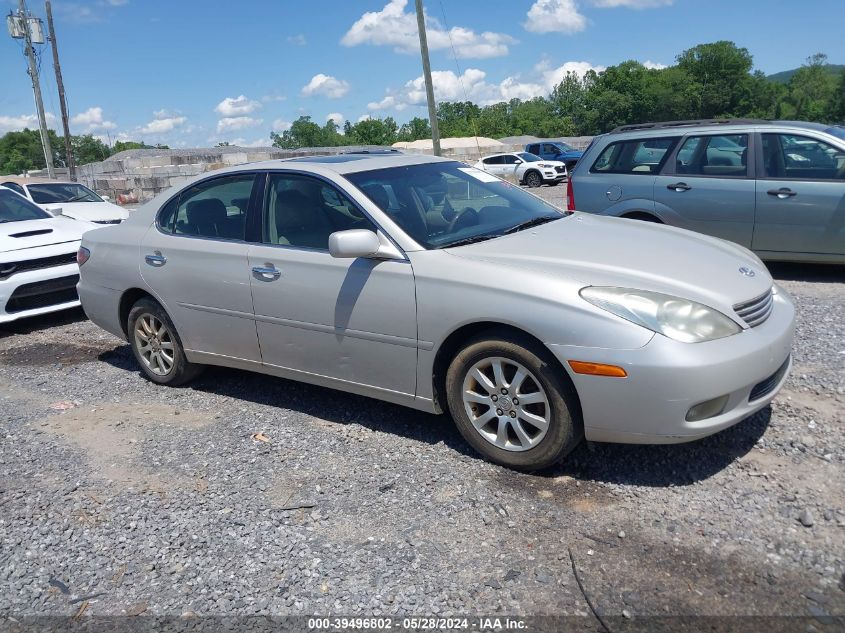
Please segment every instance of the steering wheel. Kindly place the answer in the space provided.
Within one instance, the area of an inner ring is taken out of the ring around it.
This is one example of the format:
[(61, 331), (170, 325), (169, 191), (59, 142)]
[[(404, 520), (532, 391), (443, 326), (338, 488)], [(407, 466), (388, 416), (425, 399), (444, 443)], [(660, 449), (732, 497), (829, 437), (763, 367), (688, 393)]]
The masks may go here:
[(453, 233), (464, 228), (477, 224), (478, 220), (478, 213), (473, 207), (465, 207), (459, 211), (451, 221), (448, 228), (448, 233)]

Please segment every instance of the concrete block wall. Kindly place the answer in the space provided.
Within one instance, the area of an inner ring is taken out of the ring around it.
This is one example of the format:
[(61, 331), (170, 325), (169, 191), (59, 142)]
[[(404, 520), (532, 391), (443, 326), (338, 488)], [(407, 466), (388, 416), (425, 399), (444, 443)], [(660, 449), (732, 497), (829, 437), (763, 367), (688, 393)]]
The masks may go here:
[[(297, 150), (285, 150), (277, 148), (251, 148), (231, 147), (183, 150), (131, 150), (119, 153), (102, 162), (86, 164), (78, 168), (78, 180), (102, 195), (108, 195), (113, 201), (124, 200), (134, 204), (145, 202), (168, 188), (179, 185), (196, 175), (224, 167), (261, 161), (315, 155), (332, 155), (356, 149), (384, 149), (368, 146), (360, 147), (305, 148)], [(471, 164), (475, 163), (482, 155), (523, 150), (525, 145), (503, 145), (495, 147), (466, 147), (444, 150), (442, 155)], [(592, 137), (564, 139), (576, 148), (586, 147)], [(430, 150), (416, 152), (431, 155)]]

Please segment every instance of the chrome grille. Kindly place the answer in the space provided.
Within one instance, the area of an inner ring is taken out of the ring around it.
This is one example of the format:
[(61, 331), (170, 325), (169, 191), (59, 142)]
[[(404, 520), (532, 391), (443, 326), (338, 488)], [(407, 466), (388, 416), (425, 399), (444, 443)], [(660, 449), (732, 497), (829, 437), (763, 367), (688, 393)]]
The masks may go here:
[(750, 327), (755, 327), (762, 324), (771, 314), (773, 307), (773, 293), (771, 287), (765, 294), (748, 301), (734, 305), (734, 312)]

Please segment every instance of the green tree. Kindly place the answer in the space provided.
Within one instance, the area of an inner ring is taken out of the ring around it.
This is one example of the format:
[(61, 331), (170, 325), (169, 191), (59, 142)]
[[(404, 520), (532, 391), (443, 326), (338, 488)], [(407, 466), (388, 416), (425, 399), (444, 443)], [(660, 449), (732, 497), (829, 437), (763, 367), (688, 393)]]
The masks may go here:
[(696, 116), (702, 118), (716, 118), (741, 115), (737, 107), (748, 82), (753, 64), (752, 57), (747, 49), (738, 47), (731, 41), (717, 41), (719, 42), (698, 45), (683, 52), (677, 57), (678, 67), (688, 74), (693, 84), (696, 101)]
[(365, 119), (350, 126), (346, 131), (347, 141), (355, 144), (368, 145), (378, 145), (387, 146), (392, 144), (397, 141), (398, 126), (392, 117), (386, 117), (385, 119), (375, 118)]
[(331, 134), (332, 130), (338, 138), (336, 125), (331, 120), (323, 127), (312, 121), (310, 116), (301, 116), (293, 123), (289, 129), (284, 131), (280, 134), (271, 131), (272, 146), (288, 149), (297, 149), (307, 147), (315, 147), (336, 146), (339, 140)]
[(827, 56), (820, 52), (808, 58), (805, 63), (791, 78), (788, 85), (788, 102), (794, 109), (793, 117), (802, 120), (827, 122), (836, 118), (836, 100), (837, 84), (836, 77), (826, 69)]
[(414, 117), (408, 122), (401, 126), (397, 134), (397, 140), (402, 141), (412, 141), (431, 138), (432, 134), (428, 119), (418, 117)]
[[(93, 162), (103, 161), (111, 155), (112, 151), (108, 146), (99, 139), (90, 134), (77, 136), (71, 136), (71, 145), (75, 161), (77, 165), (82, 165)], [(63, 154), (64, 146), (63, 139), (61, 147)]]

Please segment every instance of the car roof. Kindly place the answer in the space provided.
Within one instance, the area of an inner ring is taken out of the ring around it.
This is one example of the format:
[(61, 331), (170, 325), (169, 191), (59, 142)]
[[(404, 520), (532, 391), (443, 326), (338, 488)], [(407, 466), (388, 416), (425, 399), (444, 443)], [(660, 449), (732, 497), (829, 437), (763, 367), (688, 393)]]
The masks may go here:
[(46, 178), (30, 177), (8, 176), (0, 176), (0, 183), (10, 182), (21, 185), (38, 184), (81, 184), (66, 180), (59, 180)]
[(804, 130), (812, 130), (827, 133), (834, 125), (800, 121), (767, 120), (759, 119), (711, 119), (707, 120), (689, 120), (634, 124), (620, 126), (609, 132), (608, 136), (624, 135), (635, 138), (667, 136), (680, 134), (718, 132), (725, 130), (734, 131), (743, 131), (754, 129), (764, 130), (769, 127), (775, 130), (791, 129)]
[(376, 153), (370, 154), (360, 153), (350, 153), (328, 156), (299, 157), (287, 159), (277, 159), (239, 165), (222, 171), (235, 171), (261, 169), (271, 169), (306, 168), (310, 167), (326, 169), (342, 175), (359, 172), (376, 170), (393, 167), (399, 167), (440, 162), (456, 162), (453, 159), (420, 154)]

